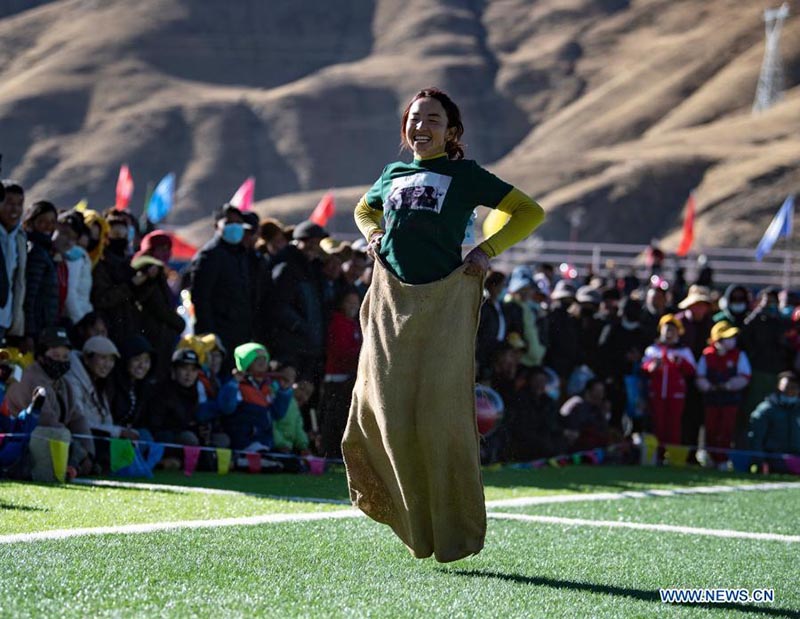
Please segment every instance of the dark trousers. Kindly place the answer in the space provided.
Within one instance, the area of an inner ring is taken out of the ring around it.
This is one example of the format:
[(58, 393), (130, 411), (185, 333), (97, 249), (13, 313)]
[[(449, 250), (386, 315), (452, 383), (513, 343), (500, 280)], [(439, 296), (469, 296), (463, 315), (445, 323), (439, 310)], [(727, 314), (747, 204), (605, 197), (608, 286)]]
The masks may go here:
[(355, 376), (343, 382), (324, 382), (320, 396), (321, 426), (323, 457), (342, 458), (341, 444), (348, 418), (353, 389), (355, 384)]

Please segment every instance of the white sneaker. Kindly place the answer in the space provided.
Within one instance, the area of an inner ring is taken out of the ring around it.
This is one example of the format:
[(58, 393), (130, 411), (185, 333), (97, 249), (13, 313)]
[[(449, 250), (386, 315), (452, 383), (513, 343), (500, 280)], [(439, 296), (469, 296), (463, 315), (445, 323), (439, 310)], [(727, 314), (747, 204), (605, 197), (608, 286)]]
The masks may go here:
[(270, 450), (268, 447), (259, 442), (254, 442), (244, 449), (245, 452), (269, 452)]

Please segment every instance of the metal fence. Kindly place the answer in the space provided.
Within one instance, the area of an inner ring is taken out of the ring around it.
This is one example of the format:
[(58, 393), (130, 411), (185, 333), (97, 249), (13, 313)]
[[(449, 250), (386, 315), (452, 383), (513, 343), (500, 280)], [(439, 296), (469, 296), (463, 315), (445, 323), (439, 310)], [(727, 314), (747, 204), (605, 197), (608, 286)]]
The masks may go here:
[[(557, 267), (564, 263), (576, 269), (582, 277), (590, 271), (595, 274), (605, 276), (612, 274), (625, 275), (632, 271), (641, 279), (650, 275), (645, 260), (646, 245), (547, 241), (534, 236), (509, 249), (493, 261), (493, 268), (508, 272), (519, 264), (533, 265), (543, 263), (550, 263)], [(800, 283), (800, 252), (774, 250), (759, 263), (754, 257), (754, 249), (710, 248), (702, 252), (714, 273), (714, 283), (722, 285), (736, 283), (751, 287), (773, 285), (789, 288)], [(698, 261), (698, 253), (682, 258), (668, 255), (663, 264), (663, 270), (668, 278), (679, 266), (684, 268), (687, 281), (693, 281), (702, 266)]]

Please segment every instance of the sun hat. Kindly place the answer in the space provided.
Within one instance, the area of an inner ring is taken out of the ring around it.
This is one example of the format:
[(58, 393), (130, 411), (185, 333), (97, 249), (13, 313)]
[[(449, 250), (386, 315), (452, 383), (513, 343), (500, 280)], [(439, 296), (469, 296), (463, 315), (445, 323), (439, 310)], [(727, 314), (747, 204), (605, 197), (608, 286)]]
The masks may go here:
[(695, 284), (690, 286), (687, 297), (679, 303), (678, 307), (681, 309), (687, 309), (693, 305), (700, 302), (711, 303), (712, 301), (711, 291), (708, 287)]

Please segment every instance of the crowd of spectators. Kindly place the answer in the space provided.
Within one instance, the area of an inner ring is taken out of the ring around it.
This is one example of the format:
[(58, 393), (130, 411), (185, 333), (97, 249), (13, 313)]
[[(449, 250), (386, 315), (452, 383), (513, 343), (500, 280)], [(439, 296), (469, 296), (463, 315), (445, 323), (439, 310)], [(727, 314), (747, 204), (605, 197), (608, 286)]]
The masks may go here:
[[(224, 204), (213, 216), (213, 237), (187, 265), (172, 261), (172, 236), (161, 230), (146, 229), (126, 210), (61, 210), (46, 200), (28, 204), (22, 185), (4, 180), (0, 197), (0, 383), (0, 433), (18, 427), (38, 395), (36, 434), (70, 442), (69, 473), (85, 475), (109, 470), (109, 438), (339, 459), (361, 345), (359, 310), (372, 274), (365, 244), (338, 242), (310, 220), (291, 227)], [(690, 286), (679, 268), (667, 278), (656, 260), (651, 275), (640, 282), (635, 275), (590, 274), (579, 280), (546, 264), (488, 273), (477, 338), (476, 380), (494, 389), (504, 401), (505, 417), (484, 439), (484, 460), (522, 461), (608, 445), (642, 431), (653, 432), (663, 444), (705, 445), (709, 463), (724, 466), (730, 446), (770, 452), (800, 453), (800, 406), (795, 372), (800, 368), (800, 302), (787, 291), (730, 286), (720, 295), (707, 264)], [(161, 466), (180, 467), (181, 449), (168, 449)], [(191, 304), (183, 303), (185, 289), (191, 293)], [(209, 457), (200, 466), (215, 467)]]
[[(334, 241), (322, 227), (307, 221), (293, 227), (224, 204), (214, 215), (214, 235), (188, 265), (172, 261), (172, 236), (161, 230), (142, 230), (139, 222), (125, 210), (60, 210), (48, 201), (27, 204), (23, 186), (4, 180), (0, 205), (0, 359), (3, 399), (0, 408), (0, 432), (11, 432), (40, 393), (30, 450), (35, 453), (38, 437), (70, 442), (69, 475), (103, 473), (110, 467), (109, 439), (122, 438), (180, 446), (209, 446), (261, 452), (339, 457), (361, 342), (358, 311), (370, 279), (365, 249)], [(170, 448), (161, 466), (179, 467), (182, 449)], [(214, 468), (213, 449), (204, 452), (199, 465)], [(183, 303), (183, 290), (189, 290), (192, 303)], [(287, 458), (283, 469), (294, 468)]]
[[(666, 275), (661, 260), (651, 261), (651, 272), (641, 280), (631, 272), (619, 277), (614, 273), (567, 277), (550, 265), (518, 266), (508, 275), (494, 270), (487, 276), (477, 342), (478, 379), (501, 394), (506, 414), (489, 438), (490, 448), (483, 453), (485, 460), (530, 460), (628, 441), (634, 433), (655, 433), (661, 446), (657, 457), (663, 461), (666, 445), (689, 445), (688, 462), (728, 468), (730, 448), (763, 453), (800, 454), (800, 409), (797, 378), (800, 362), (800, 301), (792, 292), (769, 286), (756, 291), (737, 284), (715, 289), (711, 266), (703, 259), (696, 280), (688, 286), (682, 268)], [(785, 468), (782, 459), (764, 457), (776, 469)]]

